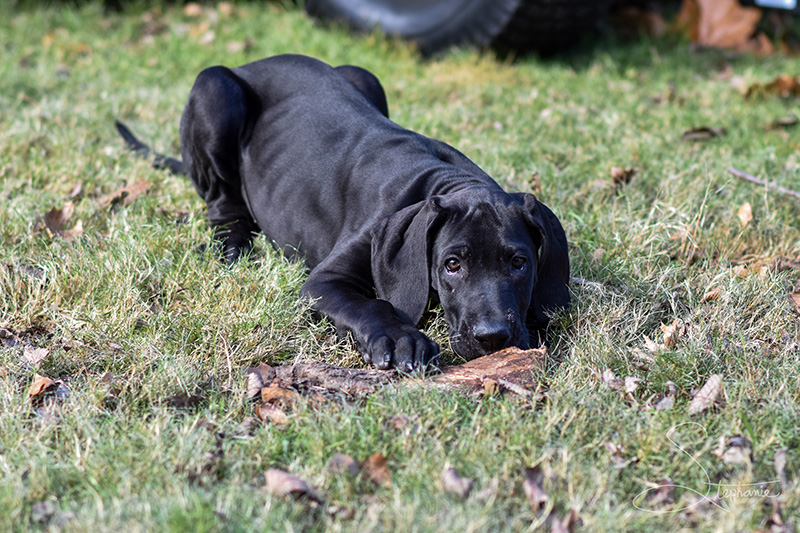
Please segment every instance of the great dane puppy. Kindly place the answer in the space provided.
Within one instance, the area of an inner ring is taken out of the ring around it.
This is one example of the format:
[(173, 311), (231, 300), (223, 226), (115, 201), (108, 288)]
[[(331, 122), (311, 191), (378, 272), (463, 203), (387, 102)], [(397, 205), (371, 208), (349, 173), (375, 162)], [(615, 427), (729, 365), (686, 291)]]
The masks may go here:
[[(365, 360), (382, 369), (417, 370), (438, 362), (439, 346), (416, 328), (429, 303), (440, 303), (450, 330), (451, 347), (467, 360), (510, 346), (525, 348), (537, 343), (553, 312), (568, 305), (569, 260), (565, 232), (552, 211), (529, 193), (509, 194), (464, 155), (448, 145), (403, 128), (389, 120), (385, 93), (376, 76), (354, 65), (334, 68), (310, 57), (283, 54), (234, 68), (215, 66), (200, 72), (188, 97), (180, 127), (182, 161), (157, 154), (155, 164), (188, 175), (207, 205), (209, 221), (229, 263), (250, 248), (253, 233), (259, 230), (289, 256), (303, 257), (311, 271), (301, 291), (317, 312), (330, 318), (340, 332), (351, 332)], [(146, 153), (150, 150), (118, 122), (118, 129), (132, 149)]]

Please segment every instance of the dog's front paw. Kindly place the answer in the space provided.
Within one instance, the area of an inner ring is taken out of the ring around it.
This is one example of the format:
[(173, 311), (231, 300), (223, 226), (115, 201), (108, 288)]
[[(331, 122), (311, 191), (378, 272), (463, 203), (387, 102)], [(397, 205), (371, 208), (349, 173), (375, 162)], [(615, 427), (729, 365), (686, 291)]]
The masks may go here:
[(377, 368), (383, 370), (393, 368), (404, 373), (425, 371), (431, 368), (439, 366), (439, 346), (414, 327), (403, 324), (381, 332), (375, 335), (362, 346), (362, 353), (365, 361), (371, 363)]

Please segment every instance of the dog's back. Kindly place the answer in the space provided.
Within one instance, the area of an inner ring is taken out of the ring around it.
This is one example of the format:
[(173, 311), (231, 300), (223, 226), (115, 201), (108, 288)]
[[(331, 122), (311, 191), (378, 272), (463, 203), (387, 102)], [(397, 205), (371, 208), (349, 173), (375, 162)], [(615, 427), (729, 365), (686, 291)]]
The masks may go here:
[[(264, 141), (243, 147), (241, 174), (250, 204), (260, 206), (255, 216), (262, 231), (289, 252), (296, 247), (313, 268), (336, 246), (341, 236), (351, 239), (360, 232), (368, 231), (383, 217), (431, 196), (469, 185), (498, 187), (487, 175), (455, 149), (399, 126), (387, 118), (356, 87), (333, 68), (312, 58), (289, 55), (266, 59), (231, 70), (251, 86), (259, 87), (261, 111), (253, 127), (252, 138)], [(303, 217), (304, 224), (295, 223), (297, 215)]]

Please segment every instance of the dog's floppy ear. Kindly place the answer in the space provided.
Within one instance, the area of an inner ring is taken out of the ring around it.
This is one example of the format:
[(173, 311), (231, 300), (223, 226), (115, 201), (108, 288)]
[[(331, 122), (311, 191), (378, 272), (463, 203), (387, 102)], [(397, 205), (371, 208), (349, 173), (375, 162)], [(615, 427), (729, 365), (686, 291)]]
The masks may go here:
[(428, 302), (430, 289), (430, 266), (431, 250), (434, 238), (440, 227), (445, 213), (437, 198), (433, 197), (425, 201), (409, 206), (382, 220), (372, 232), (371, 251), (371, 261), (372, 275), (379, 297), (390, 302), (404, 322), (415, 325), (419, 322)]
[(519, 194), (523, 201), (526, 222), (539, 249), (537, 277), (533, 290), (531, 304), (528, 312), (527, 323), (531, 329), (543, 329), (549, 322), (548, 310), (554, 311), (568, 306), (570, 299), (568, 287), (569, 277), (569, 267), (568, 246), (565, 233), (560, 222), (548, 207), (538, 201), (533, 194)]

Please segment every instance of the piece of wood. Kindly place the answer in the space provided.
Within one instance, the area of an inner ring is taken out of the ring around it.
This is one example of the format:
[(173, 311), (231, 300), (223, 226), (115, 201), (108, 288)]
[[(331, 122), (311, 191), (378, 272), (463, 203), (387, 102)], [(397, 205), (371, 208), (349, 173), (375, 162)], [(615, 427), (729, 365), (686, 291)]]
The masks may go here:
[[(401, 375), (394, 371), (385, 371), (370, 369), (346, 368), (319, 361), (301, 361), (294, 364), (274, 367), (264, 364), (248, 370), (248, 397), (254, 398), (260, 395), (263, 401), (272, 403), (270, 394), (265, 398), (264, 392), (274, 390), (292, 390), (303, 396), (321, 395), (325, 397), (337, 396), (361, 397), (366, 396), (399, 380)], [(524, 350), (517, 348), (508, 348), (489, 355), (483, 356), (463, 364), (445, 367), (438, 373), (420, 377), (411, 377), (421, 386), (443, 386), (448, 388), (490, 392), (507, 390), (524, 397), (537, 385), (537, 377), (543, 373), (547, 353), (546, 348)]]
[(494, 381), (501, 387), (517, 394), (523, 395), (537, 384), (537, 378), (544, 372), (547, 353), (546, 347), (526, 350), (512, 347), (484, 356), (475, 359), (463, 364), (443, 368), (441, 374), (433, 376), (433, 382), (440, 385), (465, 388), (475, 390), (486, 390), (487, 383)]

